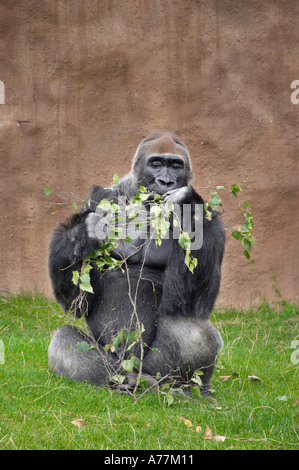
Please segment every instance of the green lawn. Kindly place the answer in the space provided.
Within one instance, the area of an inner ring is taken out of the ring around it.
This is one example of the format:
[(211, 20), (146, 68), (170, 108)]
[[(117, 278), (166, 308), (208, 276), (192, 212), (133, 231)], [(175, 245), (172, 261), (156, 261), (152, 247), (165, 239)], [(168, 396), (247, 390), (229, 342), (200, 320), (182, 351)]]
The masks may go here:
[[(0, 338), (5, 349), (4, 364), (0, 364), (0, 449), (57, 449), (162, 450), (233, 449), (299, 449), (299, 435), (298, 421), (299, 399), (298, 374), (299, 366), (291, 355), (295, 350), (291, 348), (292, 341), (299, 338), (299, 316), (297, 307), (285, 304), (272, 308), (264, 301), (259, 308), (246, 312), (235, 309), (214, 313), (213, 322), (221, 331), (225, 344), (213, 381), (214, 393), (218, 406), (212, 406), (207, 399), (179, 399), (167, 407), (163, 393), (147, 393), (135, 404), (132, 397), (84, 383), (76, 383), (54, 376), (47, 366), (47, 349), (52, 331), (64, 323), (65, 319), (54, 313), (60, 308), (39, 295), (28, 295), (8, 296), (0, 298)], [(207, 432), (210, 428), (213, 439), (207, 439)], [(259, 380), (251, 380), (249, 376), (256, 376)]]

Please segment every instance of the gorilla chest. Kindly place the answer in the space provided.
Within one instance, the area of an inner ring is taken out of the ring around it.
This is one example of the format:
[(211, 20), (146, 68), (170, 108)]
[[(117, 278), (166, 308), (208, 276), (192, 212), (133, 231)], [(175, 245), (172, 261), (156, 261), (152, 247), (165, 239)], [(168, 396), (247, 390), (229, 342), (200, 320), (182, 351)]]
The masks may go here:
[[(100, 294), (95, 300), (93, 307), (86, 317), (86, 321), (94, 337), (98, 339), (104, 344), (111, 344), (114, 336), (121, 330), (135, 330), (137, 329), (133, 306), (128, 294), (129, 290), (133, 299), (136, 299), (136, 310), (138, 314), (139, 321), (144, 325), (143, 341), (150, 345), (156, 333), (156, 324), (157, 314), (163, 291), (164, 271), (147, 266), (143, 266), (142, 275), (140, 279), (140, 264), (128, 266), (128, 272), (123, 272), (119, 269), (106, 273), (102, 278), (98, 279), (98, 283)], [(129, 276), (130, 282), (127, 281)]]
[(163, 239), (160, 246), (155, 246), (155, 240), (151, 239), (143, 239), (137, 238), (129, 243), (125, 242), (121, 243), (115, 251), (116, 256), (122, 258), (127, 258), (128, 264), (142, 264), (144, 259), (144, 265), (154, 268), (162, 269), (166, 267), (170, 258), (172, 253), (173, 243), (174, 243), (172, 239)]

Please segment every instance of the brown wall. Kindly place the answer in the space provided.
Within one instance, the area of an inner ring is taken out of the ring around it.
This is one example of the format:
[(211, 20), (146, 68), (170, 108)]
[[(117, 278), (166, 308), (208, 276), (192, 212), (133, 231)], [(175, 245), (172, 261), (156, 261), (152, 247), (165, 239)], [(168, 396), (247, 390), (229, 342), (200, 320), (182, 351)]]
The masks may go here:
[(193, 162), (195, 187), (240, 183), (243, 187), (242, 197), (252, 204), (256, 227), (255, 268), (243, 258), (241, 247), (229, 235), (235, 223), (241, 220), (233, 199), (225, 196), (226, 212), (224, 216), (229, 238), (223, 268), (223, 281), (219, 299), (221, 303), (247, 306), (265, 293), (269, 301), (274, 298), (273, 274), (283, 296), (298, 303), (298, 273), (299, 193), (298, 140), (299, 106), (291, 103), (291, 82), (299, 78), (299, 2), (292, 0), (263, 1), (247, 0), (125, 0), (2, 0), (0, 6), (0, 79), (5, 83), (5, 104), (0, 104), (1, 203), (2, 208), (0, 286), (15, 291), (36, 288), (51, 296), (51, 290), (47, 269), (48, 246), (51, 230), (73, 210), (69, 207), (58, 209), (49, 203), (58, 201), (58, 196), (44, 196), (43, 187), (50, 186), (58, 193), (71, 192), (84, 200), (92, 183), (104, 184), (110, 182), (114, 173), (125, 174), (130, 168), (130, 161), (141, 138), (155, 129), (166, 128), (178, 133), (189, 148)]

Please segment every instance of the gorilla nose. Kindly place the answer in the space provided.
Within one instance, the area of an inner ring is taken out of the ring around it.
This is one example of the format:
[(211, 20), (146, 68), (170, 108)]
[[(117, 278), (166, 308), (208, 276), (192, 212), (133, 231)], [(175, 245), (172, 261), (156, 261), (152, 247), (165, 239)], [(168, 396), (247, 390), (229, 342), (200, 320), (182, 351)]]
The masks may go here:
[(157, 181), (158, 184), (161, 189), (165, 192), (175, 188), (175, 182), (171, 180), (165, 179), (161, 179), (160, 177)]

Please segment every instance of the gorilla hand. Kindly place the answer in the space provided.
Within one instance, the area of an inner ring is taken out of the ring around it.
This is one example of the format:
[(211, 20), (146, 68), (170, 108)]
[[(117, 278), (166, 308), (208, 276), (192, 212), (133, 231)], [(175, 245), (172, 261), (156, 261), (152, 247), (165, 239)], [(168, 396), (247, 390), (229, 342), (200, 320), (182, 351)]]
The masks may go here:
[(109, 221), (107, 217), (101, 217), (99, 214), (92, 212), (87, 217), (85, 221), (86, 229), (88, 237), (94, 240), (96, 240), (104, 242), (106, 239), (108, 235), (109, 227)]
[(95, 234), (96, 224), (97, 224), (99, 220), (99, 216), (98, 215), (94, 213), (89, 213), (85, 221), (87, 234), (89, 238), (94, 239), (96, 239), (96, 232)]
[(183, 186), (183, 187), (166, 192), (163, 198), (164, 202), (166, 203), (171, 202), (175, 204), (182, 203), (187, 200), (187, 196), (189, 195), (190, 191), (190, 187), (188, 186)]

